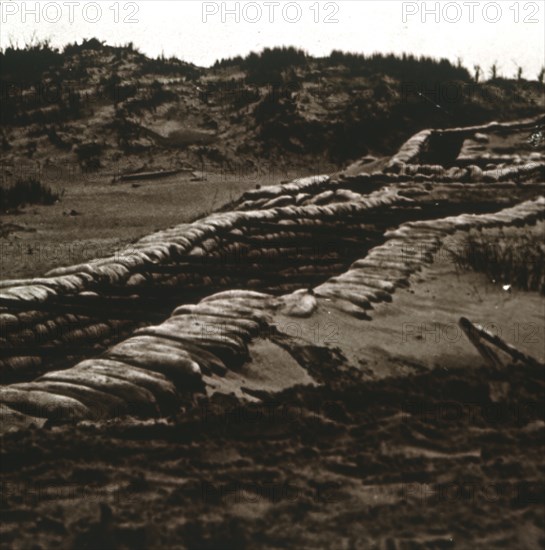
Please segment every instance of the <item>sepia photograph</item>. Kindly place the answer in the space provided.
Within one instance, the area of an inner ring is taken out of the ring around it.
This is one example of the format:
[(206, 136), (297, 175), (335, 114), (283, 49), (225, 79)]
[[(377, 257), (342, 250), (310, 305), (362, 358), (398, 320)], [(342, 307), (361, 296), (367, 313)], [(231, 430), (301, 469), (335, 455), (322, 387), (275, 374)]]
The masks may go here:
[(274, 550), (545, 550), (545, 0), (454, 1), (355, 0), (239, 1), (152, 0), (124, 1), (0, 1), (0, 550)]

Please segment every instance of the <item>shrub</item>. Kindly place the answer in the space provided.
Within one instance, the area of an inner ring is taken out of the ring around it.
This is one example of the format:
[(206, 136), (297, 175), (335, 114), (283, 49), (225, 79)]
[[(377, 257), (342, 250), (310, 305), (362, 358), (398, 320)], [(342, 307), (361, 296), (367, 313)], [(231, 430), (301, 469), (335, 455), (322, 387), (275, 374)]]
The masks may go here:
[(23, 48), (11, 45), (0, 52), (0, 74), (4, 82), (30, 83), (41, 79), (44, 72), (49, 69), (60, 67), (63, 62), (63, 56), (58, 49), (51, 47), (49, 40), (42, 41), (28, 44)]
[(229, 59), (223, 59), (215, 63), (214, 68), (221, 68), (225, 67), (238, 66), (247, 72), (247, 82), (259, 86), (272, 85), (281, 86), (284, 82), (284, 78), (283, 73), (296, 67), (305, 66), (307, 63), (307, 56), (305, 52), (292, 46), (286, 47), (265, 48), (260, 54), (252, 52), (244, 58), (239, 56)]
[(66, 45), (63, 50), (65, 54), (72, 55), (81, 53), (85, 51), (100, 51), (107, 48), (105, 45), (105, 41), (100, 41), (94, 37), (90, 39), (83, 39), (81, 44), (74, 43)]
[(512, 233), (508, 235), (502, 234), (487, 239), (484, 235), (469, 234), (461, 250), (454, 250), (450, 252), (457, 266), (462, 269), (469, 269), (487, 274), (492, 280), (511, 285), (526, 290), (533, 290), (545, 295), (545, 246), (542, 241), (543, 222), (532, 228), (511, 229)]
[(49, 187), (44, 185), (38, 180), (34, 178), (18, 179), (15, 184), (10, 187), (4, 188), (0, 187), (0, 211), (5, 212), (29, 204), (39, 204), (50, 205), (56, 202), (60, 198), (59, 194), (52, 191)]
[(469, 82), (472, 78), (467, 69), (460, 65), (454, 65), (447, 59), (436, 59), (424, 56), (419, 58), (413, 55), (404, 54), (400, 56), (393, 54), (385, 54), (377, 53), (367, 56), (362, 54), (348, 53), (337, 50), (333, 50), (329, 57), (323, 61), (326, 66), (346, 66), (352, 75), (367, 76), (373, 74), (384, 74), (407, 82), (446, 81), (451, 80)]
[(78, 158), (79, 163), (81, 167), (90, 171), (100, 168), (100, 157), (103, 147), (100, 143), (94, 142), (88, 142), (90, 143), (85, 143), (78, 146), (75, 151)]
[(157, 81), (153, 81), (149, 88), (142, 97), (131, 98), (125, 102), (125, 106), (128, 113), (139, 113), (144, 110), (155, 111), (156, 108), (161, 105), (168, 102), (173, 102), (178, 99), (178, 95), (174, 92), (164, 89), (162, 84)]

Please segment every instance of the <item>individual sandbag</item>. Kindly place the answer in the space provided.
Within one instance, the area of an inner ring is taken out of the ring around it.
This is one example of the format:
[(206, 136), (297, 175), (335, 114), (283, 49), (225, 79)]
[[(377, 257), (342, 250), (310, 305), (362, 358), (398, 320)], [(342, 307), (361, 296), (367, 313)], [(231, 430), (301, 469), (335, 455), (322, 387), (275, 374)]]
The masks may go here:
[(25, 345), (31, 345), (36, 343), (36, 336), (35, 331), (29, 328), (25, 328), (16, 332), (8, 334), (7, 338), (11, 345), (15, 347), (21, 347)]
[[(247, 316), (251, 318), (257, 317), (262, 318), (268, 303), (258, 298), (233, 297), (229, 299), (219, 298), (209, 302), (202, 302), (203, 306), (208, 305), (231, 312), (239, 316)], [(259, 277), (256, 281), (260, 281)]]
[(357, 269), (352, 269), (347, 273), (352, 273), (354, 272), (359, 273), (363, 273), (366, 281), (371, 282), (375, 284), (381, 284), (381, 283), (394, 285), (396, 287), (409, 287), (409, 277), (401, 275), (395, 276), (391, 273), (386, 273), (374, 272), (368, 269), (363, 270)]
[(265, 209), (288, 205), (294, 203), (294, 198), (290, 195), (282, 195), (272, 199), (266, 202), (263, 206)]
[(259, 292), (248, 290), (239, 290), (235, 289), (233, 290), (229, 290), (216, 293), (203, 299), (200, 303), (205, 303), (220, 300), (234, 298), (261, 300), (264, 302), (271, 298), (271, 295)]
[[(181, 316), (177, 317), (172, 317), (159, 326), (174, 335), (198, 340), (202, 340), (206, 339), (223, 342), (235, 349), (244, 349), (247, 343), (251, 338), (250, 333), (239, 327), (229, 328), (227, 326), (215, 325), (211, 327), (201, 323), (200, 325), (185, 321), (186, 317)], [(141, 337), (136, 335), (130, 340), (134, 340)]]
[(295, 203), (296, 205), (307, 204), (307, 201), (312, 197), (310, 194), (306, 193), (298, 193), (295, 198)]
[(20, 356), (9, 356), (0, 358), (0, 371), (7, 372), (16, 372), (20, 371), (22, 373), (26, 371), (31, 371), (42, 365), (42, 358), (38, 356), (28, 356), (22, 355)]
[(191, 358), (187, 352), (183, 353), (179, 350), (157, 350), (143, 349), (142, 345), (131, 344), (130, 339), (124, 342), (115, 346), (109, 350), (107, 357), (109, 359), (118, 360), (144, 369), (161, 373), (175, 384), (179, 388), (189, 390), (199, 386), (201, 381), (201, 370), (199, 365)]
[[(203, 373), (211, 374), (213, 373), (223, 377), (226, 373), (228, 368), (220, 357), (209, 350), (217, 346), (217, 342), (211, 346), (209, 340), (201, 342), (199, 339), (184, 337), (173, 334), (172, 331), (167, 330), (162, 326), (143, 328), (139, 334), (159, 337), (169, 339), (182, 345), (184, 349), (195, 362), (200, 366)], [(229, 347), (229, 358), (232, 358), (232, 351)], [(202, 348), (206, 345), (207, 349)]]
[(357, 274), (357, 270), (354, 270), (335, 278), (329, 279), (329, 283), (336, 283), (341, 285), (346, 284), (353, 284), (357, 285), (362, 284), (367, 287), (392, 293), (396, 290), (396, 286), (394, 283), (387, 281), (368, 277), (363, 274)]
[(87, 360), (82, 362), (77, 365), (78, 370), (89, 370), (99, 374), (103, 374), (124, 380), (134, 385), (143, 387), (153, 394), (162, 412), (170, 412), (178, 402), (178, 395), (175, 386), (162, 374), (120, 362), (106, 359), (99, 358)]
[(377, 259), (368, 258), (363, 260), (359, 260), (353, 264), (353, 267), (358, 268), (373, 268), (381, 270), (384, 269), (392, 269), (404, 274), (409, 274), (414, 271), (412, 268), (403, 262), (385, 261), (387, 260)]
[(0, 337), (4, 337), (9, 332), (15, 330), (21, 326), (21, 324), (17, 316), (7, 312), (5, 313), (0, 313)]
[(292, 293), (279, 298), (280, 312), (285, 315), (292, 317), (299, 317), (304, 318), (309, 317), (317, 310), (317, 302), (314, 293), (305, 289), (301, 289)]
[(197, 315), (201, 314), (227, 318), (240, 317), (250, 319), (262, 325), (267, 323), (270, 318), (268, 313), (259, 309), (254, 309), (242, 306), (234, 300), (227, 301), (221, 300), (211, 302), (201, 303), (194, 305), (188, 305), (180, 306), (174, 310), (172, 317), (187, 314), (193, 314)]
[(334, 198), (334, 191), (330, 190), (321, 193), (315, 196), (307, 202), (310, 204), (319, 205), (327, 203), (333, 200)]
[(184, 348), (198, 364), (209, 372), (217, 375), (221, 377), (225, 376), (228, 370), (224, 362), (216, 355), (208, 350), (196, 345), (194, 345), (186, 341), (184, 344)]
[(42, 381), (61, 382), (65, 382), (88, 387), (107, 393), (110, 393), (122, 399), (127, 404), (129, 412), (137, 416), (156, 416), (159, 411), (155, 397), (149, 390), (131, 383), (124, 380), (103, 374), (87, 369), (78, 369), (78, 364), (74, 367), (66, 370), (49, 372), (36, 380), (37, 383)]
[(91, 412), (86, 406), (76, 399), (46, 392), (34, 390), (30, 391), (18, 389), (16, 384), (9, 386), (0, 386), (0, 402), (17, 411), (26, 415), (54, 420), (80, 420), (91, 417)]
[(184, 347), (195, 346), (204, 349), (209, 352), (220, 358), (225, 365), (229, 367), (237, 366), (243, 363), (248, 357), (248, 346), (243, 342), (236, 342), (231, 338), (226, 337), (222, 335), (209, 335), (203, 338), (202, 334), (189, 334), (179, 333), (176, 338), (177, 342), (181, 343)]
[[(217, 331), (223, 332), (227, 334), (231, 333), (247, 339), (258, 335), (260, 327), (259, 323), (248, 319), (238, 318), (234, 316), (230, 317), (225, 316), (221, 317), (209, 315), (197, 315), (183, 314), (185, 315), (175, 316), (166, 321), (171, 321), (181, 327), (186, 326), (191, 326), (199, 328), (204, 334)], [(134, 334), (138, 334), (137, 330)]]
[(84, 404), (90, 411), (90, 417), (94, 420), (102, 420), (128, 414), (129, 410), (128, 404), (122, 399), (106, 391), (101, 391), (91, 387), (67, 382), (57, 382), (41, 380), (42, 381), (36, 382), (17, 384), (18, 389), (41, 391), (52, 394), (59, 395), (75, 399)]
[(334, 196), (335, 200), (348, 201), (357, 201), (361, 199), (362, 195), (348, 189), (336, 189)]
[(385, 301), (390, 302), (392, 301), (392, 297), (390, 293), (367, 285), (360, 282), (354, 283), (347, 282), (343, 283), (336, 283), (342, 289), (341, 292), (350, 292), (365, 296), (368, 301), (372, 303)]
[(0, 290), (0, 299), (11, 300), (18, 300), (42, 303), (46, 301), (49, 296), (57, 294), (54, 290), (48, 287), (41, 285), (27, 285), (25, 286), (11, 287)]
[(355, 305), (360, 309), (367, 310), (372, 310), (373, 307), (368, 297), (362, 292), (354, 292), (346, 289), (338, 288), (327, 283), (315, 289), (314, 290), (316, 296), (349, 302)]
[(413, 257), (405, 254), (400, 250), (394, 252), (385, 250), (381, 251), (377, 250), (368, 256), (368, 260), (379, 263), (385, 262), (386, 265), (398, 263), (408, 268), (417, 269), (422, 266), (424, 262), (421, 257)]

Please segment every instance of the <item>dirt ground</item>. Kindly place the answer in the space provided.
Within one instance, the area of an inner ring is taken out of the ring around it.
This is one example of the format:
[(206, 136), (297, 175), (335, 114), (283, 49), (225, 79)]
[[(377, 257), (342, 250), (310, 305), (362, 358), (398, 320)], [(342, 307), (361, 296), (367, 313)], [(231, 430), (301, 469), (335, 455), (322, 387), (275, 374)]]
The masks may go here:
[(271, 185), (313, 174), (310, 168), (289, 172), (270, 173), (264, 179), (250, 172), (240, 174), (189, 172), (156, 179), (112, 182), (111, 174), (88, 175), (75, 181), (53, 176), (43, 182), (54, 190), (64, 193), (58, 202), (51, 206), (29, 205), (12, 214), (3, 216), (0, 225), (0, 280), (40, 276), (56, 267), (83, 263), (99, 257), (105, 257), (143, 236), (158, 230), (192, 221), (211, 213), (237, 198), (246, 190), (255, 188), (256, 184)]
[(290, 389), (265, 405), (254, 406), (217, 403), (159, 423), (113, 422), (108, 425), (54, 428), (7, 437), (3, 447), (2, 548), (163, 548), (400, 548), (543, 548), (543, 442), (544, 438), (542, 373), (512, 369), (499, 373), (477, 368), (425, 371), (417, 375), (374, 382), (360, 380), (353, 371), (327, 387)]
[[(302, 338), (330, 349), (329, 360), (315, 363), (310, 376), (284, 351), (260, 339), (252, 353), (254, 364), (247, 365), (247, 386), (259, 385), (263, 402), (251, 404), (220, 395), (187, 403), (176, 416), (157, 421), (115, 420), (104, 423), (83, 422), (77, 426), (47, 424), (45, 428), (6, 435), (2, 447), (1, 548), (292, 548), (439, 549), (542, 548), (545, 543), (544, 507), (545, 387), (542, 369), (523, 368), (491, 369), (455, 327), (459, 314), (495, 328), (509, 342), (543, 360), (543, 298), (534, 293), (508, 292), (482, 274), (459, 271), (440, 251), (434, 264), (416, 277), (410, 288), (397, 292), (392, 303), (378, 306), (371, 322), (359, 322), (322, 306), (309, 324), (299, 323)], [(276, 318), (279, 330), (290, 333), (281, 317)], [(345, 357), (335, 352), (339, 341), (347, 352)], [(276, 367), (266, 370), (260, 357)]]
[[(263, 401), (254, 403), (226, 395), (198, 396), (184, 403), (175, 416), (157, 420), (120, 419), (71, 425), (48, 421), (43, 428), (8, 433), (1, 438), (0, 547), (38, 550), (49, 548), (185, 548), (189, 549), (318, 548), (386, 550), (433, 549), (535, 549), (545, 547), (545, 382), (542, 368), (521, 366), (498, 369), (489, 367), (457, 326), (462, 316), (482, 325), (527, 354), (545, 362), (544, 295), (508, 287), (484, 274), (461, 270), (445, 251), (461, 237), (455, 234), (444, 242), (433, 264), (412, 277), (410, 288), (396, 290), (392, 303), (380, 304), (372, 312), (372, 321), (356, 320), (321, 302), (310, 320), (274, 317), (279, 331), (296, 335), (323, 352), (308, 368), (274, 340), (262, 338), (252, 343), (252, 362), (243, 366), (236, 379)], [(192, 181), (192, 174), (151, 181), (70, 186), (59, 205), (26, 208), (23, 214), (4, 217), (3, 228), (15, 226), (2, 241), (2, 278), (40, 275), (52, 268), (111, 253), (120, 246), (154, 230), (189, 221), (218, 208), (256, 185), (251, 179), (208, 175), (207, 181)], [(378, 159), (369, 169), (381, 169), (385, 161)], [(349, 171), (360, 172), (365, 168), (355, 164)], [(49, 254), (47, 246), (62, 253)]]

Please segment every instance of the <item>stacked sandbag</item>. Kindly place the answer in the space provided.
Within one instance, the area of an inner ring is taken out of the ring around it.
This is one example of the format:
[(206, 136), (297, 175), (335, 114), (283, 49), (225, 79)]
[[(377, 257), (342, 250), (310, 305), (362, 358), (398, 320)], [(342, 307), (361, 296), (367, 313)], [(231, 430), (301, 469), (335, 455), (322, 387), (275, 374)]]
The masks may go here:
[(433, 262), (433, 256), (439, 249), (446, 236), (460, 230), (467, 231), (472, 228), (485, 228), (529, 224), (545, 219), (545, 198), (541, 197), (495, 213), (479, 215), (466, 214), (437, 220), (408, 222), (396, 229), (385, 233), (386, 243), (371, 250), (365, 258), (355, 262), (348, 271), (315, 288), (313, 293), (320, 298), (327, 299), (330, 305), (359, 319), (370, 319), (369, 313), (373, 308), (373, 304), (392, 300), (391, 296), (399, 286), (406, 286), (411, 275), (421, 269), (425, 264)]
[(483, 134), (503, 132), (514, 132), (533, 129), (532, 128), (539, 124), (543, 124), (544, 120), (543, 114), (532, 118), (520, 120), (500, 122), (494, 121), (486, 124), (463, 127), (459, 127), (447, 128), (440, 131), (446, 134), (463, 134), (469, 136), (479, 133)]
[(338, 182), (331, 180), (330, 176), (324, 175), (310, 177), (297, 179), (289, 183), (267, 186), (245, 192), (240, 199), (231, 205), (230, 207), (237, 210), (249, 210), (265, 208), (267, 203), (283, 197), (288, 198), (291, 205), (298, 194), (313, 194), (318, 191), (324, 189), (329, 185), (335, 186)]
[(153, 417), (172, 413), (179, 407), (184, 397), (205, 390), (205, 380), (224, 376), (248, 360), (248, 345), (252, 339), (266, 334), (269, 321), (268, 310), (275, 305), (272, 296), (256, 292), (232, 290), (210, 296), (198, 304), (179, 306), (163, 324), (139, 329), (129, 338), (113, 346), (99, 358), (85, 360), (68, 369), (49, 372), (33, 381), (0, 387), (0, 405), (29, 417), (59, 420), (102, 419), (129, 414), (142, 417)]
[[(20, 288), (4, 291), (2, 297), (7, 301), (20, 299), (44, 302), (56, 292), (61, 294), (74, 293), (74, 285), (79, 292), (98, 289), (102, 294), (124, 290), (128, 287), (138, 293), (139, 288), (157, 287), (162, 284), (168, 287), (187, 285), (188, 291), (197, 291), (206, 286), (206, 282), (197, 280), (196, 285), (192, 284), (195, 276), (186, 268), (187, 256), (221, 257), (223, 251), (236, 244), (231, 240), (233, 230), (243, 225), (246, 221), (243, 211), (213, 215), (193, 224), (187, 224), (148, 236), (126, 249), (109, 258), (98, 259), (89, 263), (53, 270), (46, 281), (34, 284), (28, 283)], [(338, 188), (334, 191), (330, 189), (317, 194), (303, 201), (302, 205), (332, 205), (333, 209), (338, 202), (357, 204), (364, 208), (370, 208), (369, 200), (373, 194), (360, 195), (350, 189)], [(271, 207), (276, 222), (291, 211), (289, 207)], [(176, 275), (161, 274), (160, 266), (169, 265)], [(389, 189), (383, 188), (374, 193), (388, 197)], [(472, 179), (478, 178), (480, 173), (471, 174)], [(183, 276), (185, 271), (189, 271), (185, 280)], [(294, 210), (294, 215), (298, 216), (298, 211)], [(302, 216), (306, 215), (304, 211), (300, 211)], [(326, 180), (317, 180), (322, 184)]]
[[(44, 278), (3, 282), (0, 286), (0, 372), (4, 374), (60, 367), (59, 362), (76, 360), (99, 352), (130, 334), (134, 329), (164, 318), (174, 304), (193, 301), (226, 288), (251, 288), (274, 294), (287, 293), (318, 284), (345, 270), (352, 262), (383, 241), (386, 230), (413, 219), (431, 219), (468, 212), (484, 213), (541, 194), (544, 189), (544, 162), (507, 168), (494, 177), (475, 164), (443, 170), (441, 165), (405, 164), (401, 174), (376, 173), (332, 179), (326, 176), (297, 180), (289, 184), (262, 188), (248, 193), (245, 201), (264, 201), (263, 208), (216, 213), (194, 223), (184, 224), (149, 235), (109, 257), (74, 266), (55, 269)], [(410, 139), (403, 155), (412, 147), (423, 151), (432, 135), (426, 131)], [(477, 131), (483, 131), (483, 127), (439, 132), (456, 137)]]
[(39, 370), (46, 364), (68, 361), (84, 352), (91, 353), (104, 349), (108, 344), (127, 335), (127, 331), (134, 328), (134, 324), (107, 318), (97, 318), (84, 314), (70, 313), (70, 304), (63, 303), (64, 297), (86, 293), (84, 285), (93, 279), (84, 275), (71, 275), (37, 279), (4, 281), (0, 283), (0, 380), (4, 381), (19, 377), (28, 371)]
[(518, 183), (525, 182), (532, 182), (543, 181), (545, 178), (545, 162), (531, 161), (521, 165), (500, 167), (497, 166), (491, 167), (486, 166), (482, 176), (482, 181), (486, 182), (509, 181), (513, 181)]
[[(455, 151), (460, 149), (465, 139), (473, 137), (476, 133), (485, 134), (497, 132), (512, 132), (531, 129), (537, 124), (543, 124), (543, 116), (525, 120), (499, 123), (494, 122), (484, 125), (436, 130), (427, 129), (416, 134), (404, 143), (399, 150), (390, 160), (384, 171), (398, 173), (404, 170), (406, 164), (416, 164), (428, 156), (432, 157), (436, 156), (448, 158), (449, 161), (456, 157)], [(482, 155), (468, 158), (461, 161), (470, 164)], [(507, 154), (502, 160), (509, 163), (514, 159)], [(443, 147), (452, 150), (446, 155), (440, 154)], [(438, 155), (433, 151), (437, 150)]]
[(79, 358), (86, 354), (98, 353), (114, 342), (127, 336), (139, 325), (133, 322), (117, 320), (99, 320), (69, 313), (61, 314), (53, 314), (43, 311), (25, 311), (15, 315), (11, 313), (0, 313), (0, 380), (5, 381), (23, 377), (29, 372), (41, 370), (47, 366), (53, 368)]
[(420, 155), (431, 136), (434, 130), (427, 129), (416, 134), (404, 143), (395, 155), (391, 159), (385, 169), (385, 172), (399, 172), (402, 168), (404, 164), (416, 163), (419, 159)]

